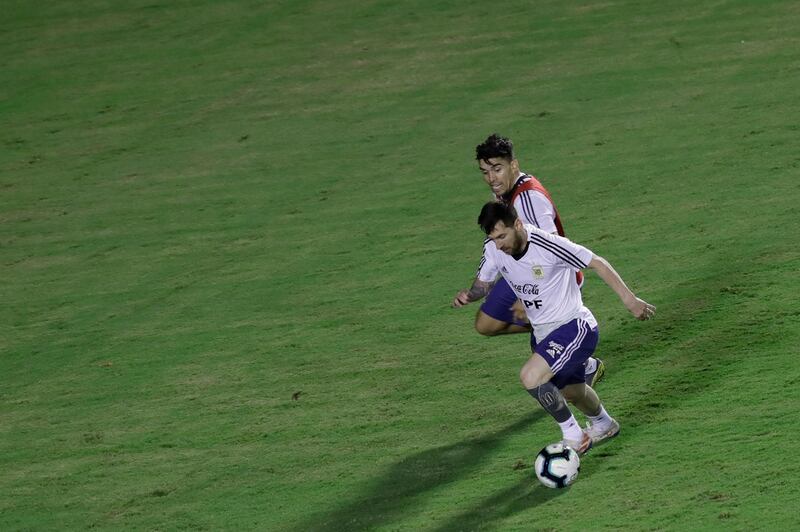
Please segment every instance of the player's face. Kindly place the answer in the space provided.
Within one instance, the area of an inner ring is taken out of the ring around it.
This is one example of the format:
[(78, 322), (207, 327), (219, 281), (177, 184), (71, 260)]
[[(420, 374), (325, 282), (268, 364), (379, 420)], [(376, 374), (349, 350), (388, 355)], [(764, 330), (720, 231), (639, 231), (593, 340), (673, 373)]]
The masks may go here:
[(519, 165), (517, 160), (515, 159), (509, 161), (501, 157), (479, 160), (479, 167), (486, 182), (492, 190), (495, 195), (500, 196), (510, 191), (519, 174)]
[(506, 254), (513, 255), (523, 250), (525, 239), (521, 223), (518, 219), (513, 226), (506, 226), (504, 222), (498, 221), (493, 230), (488, 236), (495, 244), (498, 249)]

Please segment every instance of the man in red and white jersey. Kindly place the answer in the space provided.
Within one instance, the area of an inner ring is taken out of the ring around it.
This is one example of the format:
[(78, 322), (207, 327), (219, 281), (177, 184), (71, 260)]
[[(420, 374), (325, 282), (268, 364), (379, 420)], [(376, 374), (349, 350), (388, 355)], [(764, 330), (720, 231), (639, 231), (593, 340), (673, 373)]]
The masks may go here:
[[(596, 393), (584, 380), (584, 364), (594, 351), (599, 338), (597, 322), (590, 310), (583, 305), (580, 288), (575, 281), (575, 273), (590, 267), (615, 292), (634, 317), (646, 321), (655, 315), (654, 306), (636, 297), (609, 263), (586, 248), (560, 236), (523, 223), (512, 206), (502, 202), (488, 202), (482, 209), (478, 222), (488, 237), (485, 242), (483, 259), (475, 283), (486, 293), (501, 275), (523, 304), (528, 320), (532, 327), (531, 344), (532, 355), (521, 369), (520, 378), (525, 388), (555, 419), (561, 428), (564, 442), (581, 454), (587, 451), (591, 446), (617, 435), (621, 427), (606, 411)], [(564, 402), (564, 397), (588, 417), (589, 425), (585, 431), (581, 429), (569, 408)]]
[[(521, 171), (510, 139), (493, 134), (476, 147), (476, 158), (483, 176), (497, 200), (513, 206), (523, 223), (533, 225), (549, 233), (565, 236), (563, 225), (550, 194), (536, 178)], [(475, 328), (481, 335), (492, 336), (502, 334), (530, 332), (530, 326), (525, 318), (517, 297), (505, 281), (500, 280), (487, 295), (475, 318)], [(591, 356), (586, 363), (585, 371), (587, 384), (594, 385), (602, 378), (606, 368), (601, 360)], [(475, 300), (476, 292), (462, 291), (456, 296), (453, 305), (458, 307)], [(582, 272), (577, 272), (575, 281), (580, 285), (583, 281)]]

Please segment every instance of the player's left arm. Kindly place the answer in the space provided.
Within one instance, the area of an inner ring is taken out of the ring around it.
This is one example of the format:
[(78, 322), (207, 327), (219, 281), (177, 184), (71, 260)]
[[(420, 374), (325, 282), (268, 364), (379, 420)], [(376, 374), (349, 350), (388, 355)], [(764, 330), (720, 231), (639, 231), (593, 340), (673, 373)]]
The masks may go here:
[(587, 267), (594, 270), (598, 275), (619, 297), (634, 317), (640, 320), (647, 320), (654, 316), (656, 307), (637, 297), (625, 283), (621, 277), (607, 260), (594, 254)]

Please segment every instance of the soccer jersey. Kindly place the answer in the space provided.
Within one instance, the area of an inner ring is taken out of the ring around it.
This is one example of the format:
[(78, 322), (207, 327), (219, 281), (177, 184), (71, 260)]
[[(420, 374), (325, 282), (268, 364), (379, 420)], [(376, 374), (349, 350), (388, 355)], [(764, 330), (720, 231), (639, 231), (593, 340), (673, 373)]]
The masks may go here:
[(564, 236), (563, 229), (559, 230), (557, 226), (558, 214), (554, 205), (546, 190), (536, 178), (523, 173), (518, 178), (511, 190), (503, 196), (496, 196), (496, 199), (512, 205), (515, 209), (519, 218), (526, 224), (530, 224), (550, 233), (557, 233)]
[(499, 273), (504, 278), (524, 305), (536, 338), (543, 338), (558, 326), (580, 317), (596, 327), (597, 323), (590, 311), (583, 305), (580, 288), (575, 281), (575, 272), (587, 267), (593, 256), (590, 250), (563, 237), (549, 233), (527, 223), (524, 227), (527, 237), (526, 249), (518, 260), (498, 249), (492, 240), (487, 239), (484, 246), (484, 253), (478, 271), (478, 279), (485, 282), (493, 282)]

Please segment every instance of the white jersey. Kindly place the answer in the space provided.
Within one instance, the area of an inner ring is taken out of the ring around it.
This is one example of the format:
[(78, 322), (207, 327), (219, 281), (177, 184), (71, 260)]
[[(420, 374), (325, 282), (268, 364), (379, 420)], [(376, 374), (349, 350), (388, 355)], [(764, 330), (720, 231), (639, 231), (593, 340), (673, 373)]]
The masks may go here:
[(498, 274), (502, 275), (524, 305), (536, 339), (542, 339), (556, 328), (578, 317), (587, 321), (593, 329), (597, 324), (595, 318), (583, 304), (580, 287), (576, 282), (575, 272), (587, 267), (593, 256), (592, 251), (567, 239), (540, 229), (527, 223), (524, 227), (527, 234), (527, 246), (523, 254), (518, 260), (498, 249), (492, 240), (487, 239), (484, 246), (484, 254), (480, 264), (477, 277), (483, 282), (493, 282)]

